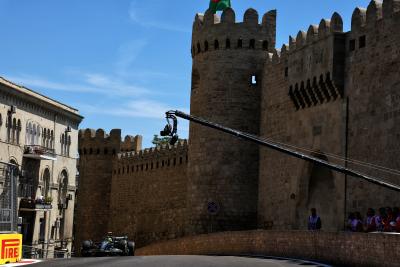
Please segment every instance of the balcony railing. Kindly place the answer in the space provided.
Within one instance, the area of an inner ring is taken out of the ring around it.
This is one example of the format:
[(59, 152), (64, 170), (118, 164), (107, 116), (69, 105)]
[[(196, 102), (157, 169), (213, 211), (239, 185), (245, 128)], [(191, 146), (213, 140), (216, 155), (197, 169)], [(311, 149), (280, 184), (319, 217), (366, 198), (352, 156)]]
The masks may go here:
[(46, 202), (38, 200), (23, 198), (20, 202), (20, 207), (19, 205), (20, 210), (30, 211), (45, 210), (50, 210), (52, 209), (52, 205), (50, 202)]
[(25, 145), (24, 152), (24, 157), (42, 160), (56, 160), (56, 157), (55, 150), (53, 149), (37, 145)]

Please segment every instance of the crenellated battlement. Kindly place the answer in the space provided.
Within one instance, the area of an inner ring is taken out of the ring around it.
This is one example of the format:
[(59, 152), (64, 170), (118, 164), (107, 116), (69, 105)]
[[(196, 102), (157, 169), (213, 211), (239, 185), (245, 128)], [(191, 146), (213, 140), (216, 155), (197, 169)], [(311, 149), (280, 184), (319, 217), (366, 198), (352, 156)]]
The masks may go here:
[(193, 29), (197, 31), (202, 31), (210, 27), (215, 26), (227, 24), (231, 26), (235, 24), (238, 26), (244, 26), (249, 28), (255, 28), (252, 30), (259, 30), (260, 27), (266, 30), (271, 27), (274, 27), (275, 25), (271, 19), (272, 18), (276, 17), (276, 10), (269, 11), (263, 15), (262, 21), (263, 22), (259, 23), (259, 14), (255, 9), (251, 8), (247, 9), (244, 14), (242, 22), (236, 20), (236, 16), (235, 11), (231, 8), (227, 8), (222, 14), (221, 18), (216, 14), (214, 14), (208, 9), (204, 15), (200, 13), (196, 14), (195, 19), (193, 26)]
[(295, 38), (289, 35), (289, 44), (283, 44), (280, 50), (274, 49), (271, 54), (267, 61), (269, 63), (280, 63), (282, 59), (286, 59), (290, 55), (314, 45), (314, 44), (322, 41), (333, 35), (338, 33), (343, 35), (343, 21), (340, 15), (335, 12), (330, 19), (322, 19), (318, 25), (312, 24), (309, 26), (307, 32), (299, 30)]
[(136, 152), (142, 149), (142, 136), (138, 135), (135, 136), (127, 135), (124, 140), (121, 144), (121, 151), (129, 152), (130, 151)]
[(278, 64), (283, 64), (285, 71), (283, 75), (288, 85), (288, 96), (297, 110), (333, 101), (343, 96), (344, 78), (345, 44), (345, 33), (343, 33), (343, 21), (340, 15), (335, 12), (330, 19), (322, 19), (318, 25), (311, 24), (306, 31), (300, 30), (296, 37), (289, 36), (289, 44), (284, 44), (280, 50), (275, 49), (268, 58), (267, 64), (273, 68)]
[(186, 151), (188, 147), (188, 143), (187, 140), (183, 140), (178, 142), (174, 145), (168, 145), (168, 144), (150, 148), (143, 149), (138, 151), (122, 152), (118, 154), (118, 159), (130, 159), (134, 160), (139, 158), (141, 159), (146, 158), (150, 158), (156, 155), (165, 154), (170, 154), (174, 152)]
[(349, 38), (348, 50), (351, 52), (367, 46), (367, 43), (375, 42), (379, 44), (380, 42), (380, 32), (384, 31), (391, 34), (399, 30), (398, 29), (400, 14), (400, 0), (383, 0), (385, 1), (372, 0), (369, 4), (367, 8), (362, 8), (358, 7), (354, 9), (351, 21), (351, 30), (348, 34)]
[(127, 135), (124, 140), (121, 140), (121, 129), (112, 129), (108, 135), (103, 129), (93, 130), (95, 129), (85, 129), (79, 131), (78, 138), (78, 143), (79, 151), (78, 149), (80, 155), (115, 155), (121, 151), (137, 151), (141, 150), (142, 146), (142, 136), (138, 135), (134, 136)]
[(357, 32), (365, 30), (365, 28), (370, 28), (376, 26), (378, 21), (382, 20), (388, 20), (392, 19), (394, 15), (400, 11), (400, 0), (383, 0), (385, 1), (372, 0), (366, 9), (358, 7), (353, 11), (351, 22), (351, 32)]
[(318, 25), (310, 25), (307, 31), (300, 30), (295, 38), (290, 35), (288, 44), (284, 44), (280, 50), (276, 49), (267, 57), (267, 65), (273, 68), (276, 64), (285, 64), (285, 79), (289, 82), (288, 94), (297, 110), (334, 100), (344, 95), (344, 80), (345, 58), (352, 55), (352, 51), (366, 47), (368, 42), (373, 43), (379, 43), (379, 32), (390, 32), (397, 31), (400, 17), (400, 0), (372, 0), (366, 8), (355, 7), (351, 21), (351, 31), (343, 34), (343, 21), (340, 15), (335, 12), (330, 19), (322, 19)]
[(257, 11), (253, 9), (246, 10), (242, 22), (237, 22), (235, 13), (233, 9), (229, 8), (223, 12), (221, 18), (209, 10), (204, 14), (196, 14), (193, 26), (192, 57), (206, 52), (210, 52), (223, 49), (243, 49), (272, 51), (275, 46), (276, 24), (276, 10), (272, 10), (264, 14), (261, 23), (259, 23), (259, 16)]
[[(275, 49), (271, 52), (273, 56), (268, 57), (267, 63), (279, 63), (298, 50), (304, 49), (311, 45), (311, 46), (315, 43), (325, 39), (335, 33), (343, 33), (343, 21), (340, 15), (335, 12), (332, 16), (330, 20), (326, 19), (322, 19), (318, 25), (310, 25), (307, 32), (300, 30), (295, 37), (289, 36), (289, 43), (282, 46), (280, 50)], [(367, 8), (358, 7), (354, 9), (351, 20), (351, 31), (347, 34), (352, 35), (363, 34), (372, 28), (377, 27), (377, 23), (383, 20), (390, 20), (394, 18), (394, 15), (400, 14), (400, 0), (372, 0), (369, 4)]]
[[(375, 162), (392, 169), (400, 169), (398, 139), (400, 116), (400, 47), (400, 0), (374, 0), (365, 8), (356, 8), (353, 13), (350, 32), (343, 32), (343, 19), (338, 13), (314, 23), (290, 36), (287, 44), (275, 49), (276, 11), (272, 10), (260, 17), (255, 9), (247, 9), (240, 23), (233, 9), (226, 9), (220, 17), (209, 12), (195, 15), (191, 49), (193, 56), (190, 113), (214, 122), (264, 138), (273, 138), (277, 142), (315, 152), (325, 160), (324, 152), (335, 163), (334, 155), (356, 159), (363, 162)], [(191, 122), (189, 131), (190, 149), (186, 140), (177, 144), (141, 149), (141, 136), (127, 136), (121, 140), (121, 130), (106, 131), (87, 129), (79, 132), (80, 196), (78, 211), (94, 219), (79, 218), (84, 230), (78, 233), (77, 240), (84, 240), (108, 231), (132, 236), (142, 246), (165, 239), (216, 232), (255, 229), (307, 229), (305, 219), (311, 207), (316, 207), (324, 221), (323, 228), (327, 231), (341, 231), (343, 226), (341, 218), (354, 211), (365, 211), (368, 207), (395, 206), (400, 202), (399, 196), (359, 181), (349, 176), (345, 183), (342, 175), (276, 152), (264, 149)], [(388, 182), (396, 183), (397, 177), (384, 173), (381, 178)], [(364, 172), (367, 168), (348, 162), (350, 168), (356, 167)], [(287, 215), (282, 216), (282, 210), (296, 210)], [(211, 215), (209, 207), (219, 207)], [(378, 170), (370, 170), (369, 175), (376, 175)]]
[(187, 140), (183, 140), (178, 142), (174, 146), (168, 145), (164, 145), (156, 147), (145, 149), (139, 151), (123, 152), (119, 153), (114, 166), (114, 175), (127, 174), (135, 172), (152, 170), (166, 167), (182, 165), (188, 163), (187, 151), (188, 153), (188, 144)]
[(121, 130), (119, 129), (114, 129), (110, 131), (110, 134), (108, 134), (102, 129), (95, 130), (95, 129), (84, 129), (80, 130), (78, 134), (78, 138), (83, 141), (101, 141), (113, 139), (120, 139), (121, 134)]

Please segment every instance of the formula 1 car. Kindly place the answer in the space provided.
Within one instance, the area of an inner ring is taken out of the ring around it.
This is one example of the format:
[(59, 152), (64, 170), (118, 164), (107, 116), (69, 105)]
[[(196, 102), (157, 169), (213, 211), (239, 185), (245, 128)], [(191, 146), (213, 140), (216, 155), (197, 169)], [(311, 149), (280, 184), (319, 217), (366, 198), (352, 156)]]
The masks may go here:
[(111, 256), (134, 256), (135, 248), (135, 244), (133, 241), (129, 241), (127, 236), (116, 237), (118, 236), (107, 235), (101, 242), (95, 242), (88, 240), (83, 241), (81, 249), (81, 255), (84, 257), (90, 257)]

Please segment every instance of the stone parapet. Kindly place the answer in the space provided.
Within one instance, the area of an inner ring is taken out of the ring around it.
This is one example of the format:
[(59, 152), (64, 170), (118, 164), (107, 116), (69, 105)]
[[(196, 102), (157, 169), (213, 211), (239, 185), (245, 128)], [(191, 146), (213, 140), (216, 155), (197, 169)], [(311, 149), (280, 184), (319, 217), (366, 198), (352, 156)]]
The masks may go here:
[(259, 16), (257, 11), (253, 9), (248, 9), (244, 15), (243, 22), (236, 22), (234, 9), (228, 8), (223, 12), (221, 18), (209, 10), (204, 14), (197, 14), (193, 25), (192, 54), (193, 57), (208, 52), (219, 50), (228, 49), (259, 50), (272, 51), (275, 46), (276, 24), (276, 10), (272, 10), (264, 14), (260, 25), (259, 20)]
[(257, 230), (253, 231), (223, 232), (212, 234), (187, 237), (154, 244), (136, 250), (136, 255), (140, 256), (157, 255), (258, 255), (284, 257), (311, 260), (342, 266), (400, 266), (400, 235), (395, 234), (371, 233), (372, 234), (341, 232), (336, 233), (330, 232), (294, 231), (269, 231)]

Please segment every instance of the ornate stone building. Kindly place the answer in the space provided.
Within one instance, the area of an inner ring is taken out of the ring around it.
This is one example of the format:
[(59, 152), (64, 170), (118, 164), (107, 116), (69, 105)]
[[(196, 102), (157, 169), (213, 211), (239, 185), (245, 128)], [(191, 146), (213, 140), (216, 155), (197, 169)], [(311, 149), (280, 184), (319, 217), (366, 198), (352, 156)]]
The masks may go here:
[(77, 110), (26, 88), (17, 85), (0, 77), (0, 160), (17, 164), (20, 170), (18, 180), (18, 216), (22, 218), (21, 230), (23, 235), (24, 251), (35, 251), (46, 256), (52, 257), (54, 249), (61, 252), (71, 252), (73, 219), (75, 195), (75, 178), (76, 174), (78, 126), (82, 119)]
[[(367, 9), (359, 8), (354, 10), (350, 31), (343, 33), (343, 20), (337, 13), (299, 33), (280, 49), (275, 49), (276, 11), (267, 12), (260, 21), (258, 13), (252, 9), (246, 11), (242, 22), (236, 22), (234, 10), (226, 9), (220, 17), (209, 12), (196, 15), (193, 27), (192, 48), (193, 65), (192, 69), (191, 114), (277, 142), (284, 146), (399, 184), (398, 170), (400, 166), (399, 123), (400, 50), (398, 44), (400, 40), (400, 0), (395, 0), (372, 1)], [(365, 212), (368, 207), (399, 206), (400, 196), (396, 193), (277, 152), (262, 148), (208, 128), (191, 123), (188, 145), (143, 151), (137, 146), (129, 147), (122, 140), (116, 129), (107, 137), (101, 129), (96, 133), (92, 130), (83, 131), (79, 140), (81, 156), (82, 194), (86, 196), (96, 188), (103, 192), (86, 198), (79, 209), (82, 214), (78, 219), (83, 229), (76, 239), (95, 238), (107, 231), (128, 234), (137, 240), (139, 246), (163, 239), (210, 232), (261, 228), (266, 229), (305, 229), (310, 207), (316, 207), (323, 220), (323, 230), (337, 231), (343, 229), (346, 214), (351, 211)], [(103, 223), (94, 228), (90, 218)], [(165, 161), (178, 163), (165, 168)], [(88, 212), (93, 205), (100, 208)], [(210, 205), (216, 208), (210, 212)]]

